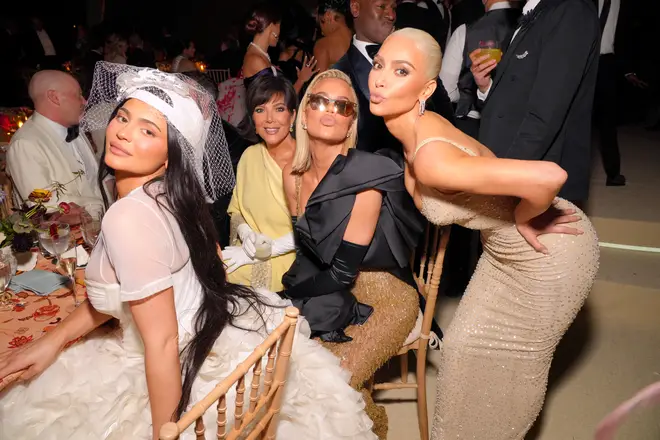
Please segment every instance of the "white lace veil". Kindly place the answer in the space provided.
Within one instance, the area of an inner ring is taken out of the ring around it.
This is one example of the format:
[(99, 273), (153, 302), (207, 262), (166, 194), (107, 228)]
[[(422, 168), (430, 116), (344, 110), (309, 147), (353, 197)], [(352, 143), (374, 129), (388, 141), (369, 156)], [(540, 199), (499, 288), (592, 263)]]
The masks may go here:
[(149, 104), (164, 115), (173, 131), (169, 136), (177, 136), (184, 159), (191, 164), (204, 191), (207, 201), (211, 202), (232, 191), (235, 184), (235, 178), (231, 164), (227, 143), (216, 103), (211, 95), (200, 85), (192, 79), (183, 75), (166, 73), (159, 70), (105, 62), (98, 62), (95, 67), (93, 83), (85, 111), (80, 126), (82, 131), (106, 130), (112, 112), (122, 100), (134, 98)]

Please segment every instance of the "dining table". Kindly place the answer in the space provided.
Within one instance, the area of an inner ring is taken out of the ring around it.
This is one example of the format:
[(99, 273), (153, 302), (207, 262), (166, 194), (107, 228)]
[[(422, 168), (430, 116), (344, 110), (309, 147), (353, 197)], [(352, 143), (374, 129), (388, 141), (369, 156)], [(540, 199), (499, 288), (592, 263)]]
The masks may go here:
[[(16, 350), (38, 339), (55, 328), (70, 314), (75, 310), (75, 298), (82, 303), (87, 297), (84, 279), (84, 268), (78, 268), (75, 273), (75, 296), (74, 297), (71, 282), (45, 296), (38, 295), (33, 292), (25, 290), (15, 292), (8, 289), (12, 294), (7, 304), (0, 305), (0, 359), (9, 352)], [(58, 271), (52, 259), (44, 257), (39, 248), (34, 248), (30, 251), (37, 254), (36, 264), (32, 270), (41, 270), (62, 273)], [(0, 391), (21, 377), (22, 371), (20, 371), (0, 379)], [(83, 241), (79, 231), (75, 230), (79, 242)], [(69, 346), (79, 341), (80, 338), (66, 344)], [(23, 272), (18, 271), (17, 275)]]

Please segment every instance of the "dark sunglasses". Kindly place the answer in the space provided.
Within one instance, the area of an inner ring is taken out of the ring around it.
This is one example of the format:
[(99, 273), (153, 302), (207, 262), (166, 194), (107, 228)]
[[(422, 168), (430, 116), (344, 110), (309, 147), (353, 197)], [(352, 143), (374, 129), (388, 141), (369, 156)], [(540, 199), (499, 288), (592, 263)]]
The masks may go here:
[(314, 94), (310, 94), (308, 98), (308, 105), (314, 110), (325, 112), (331, 112), (346, 117), (351, 117), (355, 115), (357, 110), (357, 104), (345, 99), (331, 99), (322, 95)]

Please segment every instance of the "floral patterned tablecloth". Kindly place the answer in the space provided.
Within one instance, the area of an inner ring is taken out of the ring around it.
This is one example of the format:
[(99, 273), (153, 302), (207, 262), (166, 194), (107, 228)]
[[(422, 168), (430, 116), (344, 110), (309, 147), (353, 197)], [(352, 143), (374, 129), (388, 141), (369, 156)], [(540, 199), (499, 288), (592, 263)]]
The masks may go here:
[[(39, 296), (29, 291), (13, 292), (12, 304), (4, 308), (0, 307), (0, 355), (24, 345), (39, 338), (56, 327), (59, 323), (75, 309), (73, 294), (70, 285), (53, 292), (47, 296)], [(76, 296), (81, 303), (86, 298), (86, 289), (84, 285), (84, 269), (77, 269), (76, 274)], [(35, 269), (55, 271), (55, 267), (52, 262), (39, 254)], [(11, 375), (5, 378), (0, 378), (0, 390), (20, 376), (21, 375)], [(70, 344), (76, 342), (71, 340)]]

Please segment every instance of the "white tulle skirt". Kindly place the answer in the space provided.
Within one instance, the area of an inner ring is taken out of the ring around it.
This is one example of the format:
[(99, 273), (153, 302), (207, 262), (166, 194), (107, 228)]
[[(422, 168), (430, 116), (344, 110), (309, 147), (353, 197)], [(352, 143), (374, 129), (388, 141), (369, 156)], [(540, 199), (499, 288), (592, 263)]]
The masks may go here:
[[(151, 439), (152, 430), (143, 354), (126, 352), (122, 347), (121, 330), (109, 331), (100, 329), (90, 335), (82, 342), (67, 349), (43, 374), (26, 384), (17, 385), (0, 394), (0, 439), (42, 440)], [(279, 439), (377, 439), (371, 431), (372, 423), (364, 411), (364, 403), (360, 394), (348, 385), (349, 373), (341, 368), (337, 358), (317, 343), (308, 338), (306, 322), (302, 321), (295, 339), (277, 432)], [(191, 402), (197, 402), (224, 378), (264, 340), (264, 332), (245, 331), (234, 327), (227, 327), (218, 339), (194, 383)], [(216, 410), (214, 406), (205, 414), (206, 439), (216, 439)], [(266, 319), (270, 330), (280, 323), (284, 310), (276, 310)], [(249, 313), (239, 318), (238, 327), (253, 328), (255, 316)], [(233, 421), (234, 388), (227, 395), (228, 420)], [(195, 439), (192, 427), (180, 437), (184, 440)]]

